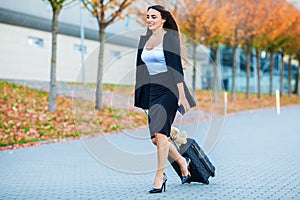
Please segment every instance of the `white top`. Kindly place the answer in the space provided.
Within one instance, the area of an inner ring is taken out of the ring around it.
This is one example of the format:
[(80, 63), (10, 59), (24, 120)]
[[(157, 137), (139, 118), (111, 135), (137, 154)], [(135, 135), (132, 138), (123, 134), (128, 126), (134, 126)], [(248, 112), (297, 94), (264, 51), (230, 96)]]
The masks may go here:
[(162, 43), (161, 43), (154, 48), (150, 50), (148, 50), (144, 47), (143, 52), (142, 50), (141, 58), (146, 65), (148, 69), (150, 75), (153, 75), (158, 74), (163, 72), (167, 72), (167, 66), (165, 60), (164, 54), (162, 46)]

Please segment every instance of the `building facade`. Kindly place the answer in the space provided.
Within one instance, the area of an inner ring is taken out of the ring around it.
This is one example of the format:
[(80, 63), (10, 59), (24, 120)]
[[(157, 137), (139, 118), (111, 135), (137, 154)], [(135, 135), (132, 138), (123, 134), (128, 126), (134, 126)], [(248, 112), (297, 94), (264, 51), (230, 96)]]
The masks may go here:
[[(47, 2), (39, 0), (29, 0), (25, 1), (19, 0), (8, 0), (0, 2), (0, 40), (1, 44), (0, 49), (0, 79), (24, 79), (50, 81), (51, 47), (52, 43), (51, 26), (52, 11), (51, 7)], [(79, 75), (85, 65), (87, 78), (85, 77), (86, 82), (95, 82), (96, 78), (97, 63), (97, 59), (92, 61), (91, 55), (94, 58), (98, 53), (99, 42), (98, 41), (98, 25), (93, 17), (87, 11), (83, 11), (83, 21), (85, 37), (83, 46), (80, 39), (79, 1), (63, 9), (59, 18), (57, 41), (57, 81), (79, 81)], [(138, 34), (138, 31), (127, 31), (123, 24), (123, 33), (117, 33), (118, 29), (114, 30), (116, 32), (107, 32), (106, 35), (104, 58), (104, 72), (109, 73), (114, 72), (113, 76), (110, 75), (104, 76), (104, 81), (111, 82), (115, 82), (114, 77), (118, 76), (115, 72), (122, 74), (127, 71), (126, 67), (134, 67), (134, 63), (135, 55), (128, 53), (136, 50), (138, 35), (136, 38), (132, 37), (134, 33)], [(113, 70), (111, 65), (117, 65), (118, 70)], [(84, 63), (82, 66), (82, 52), (84, 52)], [(117, 29), (121, 26), (116, 24)], [(125, 68), (124, 63), (128, 63)], [(96, 76), (88, 76), (92, 74)]]
[[(50, 81), (51, 48), (52, 42), (51, 27), (52, 9), (48, 1), (42, 0), (1, 0), (0, 5), (0, 79), (13, 79)], [(96, 20), (87, 10), (83, 10), (82, 14), (80, 19), (80, 1), (74, 1), (73, 3), (63, 8), (59, 17), (57, 43), (57, 80), (69, 82), (83, 82), (92, 83), (96, 82), (98, 61), (99, 46), (98, 25)], [(144, 34), (147, 29), (136, 24), (132, 17), (124, 20), (120, 20), (111, 25), (107, 29), (105, 41), (103, 83), (126, 84), (134, 84), (135, 72), (135, 64), (137, 45), (140, 35)], [(208, 48), (202, 45), (198, 45), (196, 52), (196, 88), (201, 89), (213, 89), (213, 56)], [(232, 83), (232, 52), (230, 48), (222, 47), (219, 50), (218, 70), (220, 90), (230, 90)], [(236, 91), (243, 92), (246, 90), (245, 55), (242, 49), (239, 49), (237, 61), (238, 61), (236, 80)], [(266, 54), (261, 60), (262, 64), (261, 79), (262, 92), (269, 93), (269, 59)], [(193, 64), (192, 45), (185, 44), (188, 61), (185, 71), (185, 76), (187, 84), (191, 86), (193, 82)], [(251, 60), (251, 75), (250, 84), (251, 92), (256, 92), (257, 82), (255, 63), (255, 57), (253, 53)], [(280, 69), (279, 54), (275, 54), (275, 68), (273, 82), (274, 89), (279, 89), (279, 71)], [(80, 25), (82, 24), (84, 28), (84, 41), (83, 46), (80, 37)], [(287, 90), (287, 78), (285, 78), (285, 86)], [(297, 69), (294, 65), (293, 69), (295, 73)]]

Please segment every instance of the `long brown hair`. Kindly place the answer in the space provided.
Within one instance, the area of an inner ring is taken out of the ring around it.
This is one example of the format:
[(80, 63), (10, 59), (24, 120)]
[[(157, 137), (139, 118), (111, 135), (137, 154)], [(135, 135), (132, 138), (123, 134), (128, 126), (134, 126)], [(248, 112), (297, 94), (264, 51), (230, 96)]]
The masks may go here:
[[(152, 5), (147, 8), (147, 11), (151, 10), (149, 9), (154, 9), (160, 12), (162, 19), (166, 20), (165, 21), (163, 25), (163, 29), (164, 28), (168, 30), (174, 30), (171, 32), (173, 32), (179, 36), (179, 29), (174, 17), (173, 16), (171, 12), (165, 9), (166, 8), (160, 5)], [(147, 31), (147, 35), (150, 34), (152, 34), (152, 32), (148, 27)]]
[[(185, 49), (183, 48), (182, 41), (180, 35), (180, 31), (175, 19), (175, 18), (171, 12), (165, 9), (166, 8), (160, 5), (152, 5), (147, 8), (147, 11), (151, 10), (149, 9), (154, 9), (160, 12), (162, 19), (166, 20), (165, 21), (163, 25), (163, 28), (170, 31), (178, 37), (180, 44), (181, 53), (181, 58), (182, 58), (184, 62), (183, 64), (188, 62), (185, 53)], [(147, 30), (146, 35), (151, 35), (152, 33), (152, 32), (148, 27)], [(185, 68), (184, 66), (183, 68)]]

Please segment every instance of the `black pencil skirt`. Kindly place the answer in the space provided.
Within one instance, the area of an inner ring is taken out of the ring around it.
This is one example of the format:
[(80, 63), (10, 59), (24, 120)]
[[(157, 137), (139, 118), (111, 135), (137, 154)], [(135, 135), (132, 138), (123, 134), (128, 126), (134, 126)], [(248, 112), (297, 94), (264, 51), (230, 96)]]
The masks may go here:
[(148, 121), (151, 139), (155, 137), (155, 133), (159, 133), (164, 134), (168, 137), (170, 136), (171, 126), (175, 118), (178, 105), (178, 92), (177, 87), (172, 80), (168, 72), (165, 72), (154, 75), (150, 75), (151, 86), (150, 86), (149, 109)]

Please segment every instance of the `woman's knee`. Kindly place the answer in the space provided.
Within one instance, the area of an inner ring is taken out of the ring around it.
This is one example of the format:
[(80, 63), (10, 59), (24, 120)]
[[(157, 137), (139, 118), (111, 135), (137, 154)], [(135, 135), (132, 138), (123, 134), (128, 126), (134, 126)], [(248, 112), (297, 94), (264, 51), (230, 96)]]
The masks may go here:
[(160, 133), (156, 133), (155, 136), (155, 140), (156, 144), (164, 144), (168, 142), (168, 139), (166, 135)]
[(152, 138), (152, 143), (155, 145), (157, 145), (156, 138)]

